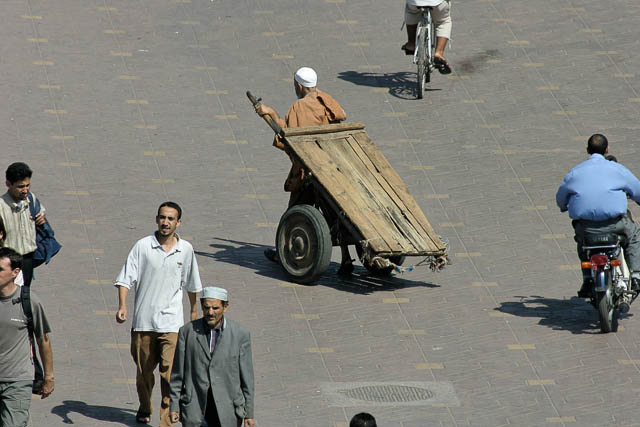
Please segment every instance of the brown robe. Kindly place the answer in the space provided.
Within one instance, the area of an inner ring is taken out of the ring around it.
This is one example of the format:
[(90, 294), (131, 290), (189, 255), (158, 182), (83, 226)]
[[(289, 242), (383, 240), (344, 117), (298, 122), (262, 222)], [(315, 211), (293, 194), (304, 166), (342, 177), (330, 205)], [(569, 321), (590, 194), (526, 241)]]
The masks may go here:
[[(317, 89), (311, 91), (304, 97), (296, 101), (287, 112), (285, 120), (281, 119), (277, 121), (280, 128), (326, 125), (326, 124), (337, 123), (346, 119), (346, 114), (340, 105), (333, 97), (326, 93)], [(284, 191), (291, 192), (298, 190), (302, 186), (302, 182), (304, 178), (304, 172), (301, 166), (294, 162), (290, 155), (292, 162), (292, 166), (288, 176), (284, 184)], [(285, 151), (287, 150), (284, 144), (276, 137), (274, 141), (273, 145)]]

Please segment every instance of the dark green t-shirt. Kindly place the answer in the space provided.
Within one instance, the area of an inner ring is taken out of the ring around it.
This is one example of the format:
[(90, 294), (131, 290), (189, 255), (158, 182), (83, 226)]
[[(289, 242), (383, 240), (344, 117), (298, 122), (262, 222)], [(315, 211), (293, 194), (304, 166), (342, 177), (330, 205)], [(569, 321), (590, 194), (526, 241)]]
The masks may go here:
[[(0, 297), (0, 344), (0, 382), (24, 381), (33, 380), (34, 376), (34, 370), (26, 318), (24, 314), (20, 300), (20, 286), (10, 297)], [(51, 331), (39, 298), (31, 291), (31, 300), (34, 322), (34, 336), (40, 338)]]

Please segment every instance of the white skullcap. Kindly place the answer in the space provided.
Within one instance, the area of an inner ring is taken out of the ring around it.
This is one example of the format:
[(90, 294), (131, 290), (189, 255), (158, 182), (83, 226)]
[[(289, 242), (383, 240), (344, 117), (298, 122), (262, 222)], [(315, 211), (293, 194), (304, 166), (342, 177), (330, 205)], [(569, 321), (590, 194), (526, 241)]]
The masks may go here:
[(300, 67), (294, 75), (294, 79), (301, 85), (304, 87), (311, 88), (316, 87), (317, 81), (317, 74), (312, 68), (308, 67)]
[(204, 287), (201, 298), (204, 299), (212, 298), (213, 299), (217, 299), (226, 302), (228, 301), (228, 291), (225, 289), (217, 287)]

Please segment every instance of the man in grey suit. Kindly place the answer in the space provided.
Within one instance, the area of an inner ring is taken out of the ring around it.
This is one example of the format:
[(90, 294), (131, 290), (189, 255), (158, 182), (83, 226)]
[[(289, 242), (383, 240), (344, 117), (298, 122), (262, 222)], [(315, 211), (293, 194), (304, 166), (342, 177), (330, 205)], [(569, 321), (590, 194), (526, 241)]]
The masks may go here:
[(172, 423), (181, 421), (184, 427), (240, 427), (244, 423), (244, 427), (254, 427), (253, 411), (254, 397), (254, 381), (250, 335), (248, 329), (223, 316), (229, 307), (228, 292), (224, 289), (216, 287), (204, 287), (201, 300), (204, 317), (193, 321), (180, 328), (172, 369), (170, 391), (171, 402), (170, 406)]

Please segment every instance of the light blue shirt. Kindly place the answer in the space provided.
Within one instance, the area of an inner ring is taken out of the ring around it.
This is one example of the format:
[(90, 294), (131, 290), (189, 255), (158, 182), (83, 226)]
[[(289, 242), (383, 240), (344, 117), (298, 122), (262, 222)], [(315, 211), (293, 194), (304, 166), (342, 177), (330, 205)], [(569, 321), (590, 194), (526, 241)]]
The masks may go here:
[(556, 195), (556, 202), (562, 212), (569, 211), (570, 218), (595, 221), (604, 221), (626, 214), (627, 208), (627, 195), (636, 202), (640, 204), (640, 181), (627, 168), (616, 162), (607, 160), (601, 154), (592, 154), (589, 159), (575, 166), (566, 176)]

